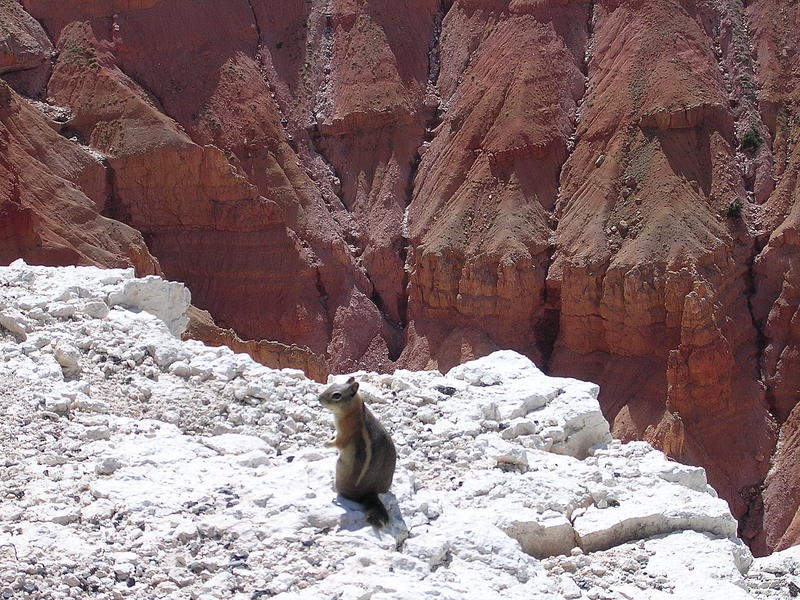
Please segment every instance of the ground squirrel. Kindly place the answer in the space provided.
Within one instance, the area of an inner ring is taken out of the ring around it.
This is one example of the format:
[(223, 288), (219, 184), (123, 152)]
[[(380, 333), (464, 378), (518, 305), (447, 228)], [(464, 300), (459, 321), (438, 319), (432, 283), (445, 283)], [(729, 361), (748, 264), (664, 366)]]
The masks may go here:
[(376, 527), (383, 527), (388, 521), (388, 514), (377, 494), (388, 492), (392, 482), (396, 460), (396, 450), (388, 433), (366, 406), (357, 392), (359, 385), (351, 376), (345, 384), (332, 384), (319, 397), (320, 402), (334, 414), (337, 436), (329, 443), (339, 450), (335, 476), (335, 488), (340, 495), (363, 504), (365, 508), (366, 520)]

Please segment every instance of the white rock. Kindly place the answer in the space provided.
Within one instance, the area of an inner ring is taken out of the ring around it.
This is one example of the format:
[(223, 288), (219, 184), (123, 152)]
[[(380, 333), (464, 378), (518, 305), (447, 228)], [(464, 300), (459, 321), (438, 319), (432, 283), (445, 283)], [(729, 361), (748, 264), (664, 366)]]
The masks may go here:
[(541, 429), (534, 421), (526, 417), (520, 417), (511, 420), (500, 432), (502, 438), (508, 440), (514, 439), (524, 435), (529, 435), (534, 434)]
[(113, 568), (116, 578), (121, 581), (126, 580), (133, 575), (135, 569), (133, 564), (126, 562), (120, 562), (114, 564)]
[(50, 316), (39, 307), (34, 307), (27, 312), (28, 317), (37, 321), (46, 322), (50, 319)]
[(80, 312), (92, 318), (99, 319), (103, 319), (108, 316), (109, 308), (107, 304), (103, 301), (96, 300), (94, 301), (89, 301), (85, 302), (80, 305)]
[(169, 368), (169, 372), (177, 376), (187, 378), (191, 375), (191, 368), (186, 362), (182, 361), (177, 361), (170, 364)]
[(68, 319), (75, 315), (77, 309), (74, 304), (62, 302), (58, 302), (52, 304), (48, 310), (49, 314), (55, 318), (64, 319)]
[(91, 523), (99, 523), (109, 519), (114, 515), (115, 509), (115, 505), (110, 501), (103, 499), (99, 499), (86, 506), (81, 509), (81, 519)]
[[(756, 558), (752, 563), (752, 568), (749, 572), (753, 575), (767, 573), (784, 576), (789, 573), (800, 576), (800, 546), (794, 546), (784, 550), (776, 552), (768, 556)], [(746, 564), (740, 570), (745, 573), (751, 565)]]
[(108, 440), (111, 436), (111, 432), (107, 426), (100, 425), (96, 426), (87, 427), (83, 432), (81, 436), (82, 438), (90, 441), (103, 440)]
[(563, 597), (568, 600), (574, 600), (582, 597), (582, 593), (576, 582), (566, 575), (562, 575), (559, 579), (558, 588)]
[(196, 525), (190, 522), (183, 522), (174, 529), (173, 534), (176, 539), (183, 543), (187, 542), (198, 537), (198, 529)]
[(57, 466), (62, 465), (67, 463), (68, 461), (67, 457), (59, 454), (48, 453), (45, 454), (39, 459), (41, 464), (44, 464), (50, 466)]
[(241, 466), (253, 468), (269, 464), (270, 463), (270, 459), (268, 455), (264, 450), (257, 449), (239, 454), (236, 462)]
[(506, 505), (499, 505), (497, 509), (499, 516), (497, 523), (498, 527), (511, 537), (518, 541), (526, 553), (539, 558), (569, 553), (575, 543), (575, 532), (568, 518), (564, 515), (555, 511), (549, 510), (542, 513), (522, 506)]
[(504, 463), (512, 465), (516, 465), (525, 468), (528, 466), (527, 451), (523, 448), (505, 441), (495, 434), (485, 434), (480, 436), (476, 439), (475, 443), (478, 448), (482, 449), (486, 456), (499, 463)]
[(110, 306), (121, 305), (128, 308), (147, 311), (162, 320), (174, 336), (179, 337), (188, 324), (188, 318), (185, 314), (191, 300), (189, 291), (183, 284), (175, 282), (168, 282), (154, 276), (149, 276), (141, 279), (129, 280), (122, 283), (120, 287), (109, 295), (109, 302)]
[(101, 475), (108, 475), (113, 473), (122, 467), (123, 463), (119, 458), (111, 456), (107, 456), (100, 459), (95, 466), (95, 472)]
[(202, 438), (203, 444), (221, 454), (236, 455), (244, 455), (254, 452), (259, 452), (266, 453), (275, 451), (268, 444), (258, 437), (231, 433), (226, 434)]
[(110, 405), (105, 401), (87, 396), (84, 394), (78, 394), (70, 404), (71, 409), (87, 411), (94, 413), (107, 414), (110, 410)]
[(68, 412), (70, 407), (71, 401), (65, 396), (56, 395), (54, 396), (47, 396), (44, 401), (45, 410), (59, 414), (64, 414)]
[(47, 521), (60, 525), (67, 525), (75, 522), (80, 519), (80, 509), (73, 506), (67, 506), (59, 504), (46, 504), (37, 508), (40, 515), (40, 520)]
[(744, 580), (737, 566), (752, 561), (752, 556), (741, 542), (723, 538), (715, 538), (711, 535), (689, 530), (655, 538), (645, 541), (644, 547), (651, 554), (647, 567), (648, 574), (655, 576), (663, 575), (674, 587), (674, 597), (687, 600), (743, 600), (750, 597), (744, 590)]
[(640, 497), (621, 502), (618, 506), (602, 509), (591, 507), (574, 521), (574, 526), (581, 549), (588, 552), (609, 548), (633, 539), (638, 539), (681, 530), (694, 530), (732, 538), (736, 536), (737, 524), (725, 502), (718, 498), (686, 488), (664, 486), (657, 492), (654, 485), (648, 491), (642, 490)]
[(182, 353), (175, 347), (170, 345), (159, 345), (151, 348), (151, 353), (154, 357), (156, 363), (162, 368), (166, 368), (186, 355)]
[(79, 350), (73, 345), (60, 341), (56, 345), (53, 351), (54, 356), (58, 363), (64, 368), (65, 372), (73, 374), (79, 371), (79, 361), (81, 354)]
[(17, 310), (12, 308), (5, 308), (0, 311), (0, 326), (12, 333), (16, 337), (18, 341), (25, 341), (27, 338), (27, 332), (32, 331), (34, 328), (30, 321)]

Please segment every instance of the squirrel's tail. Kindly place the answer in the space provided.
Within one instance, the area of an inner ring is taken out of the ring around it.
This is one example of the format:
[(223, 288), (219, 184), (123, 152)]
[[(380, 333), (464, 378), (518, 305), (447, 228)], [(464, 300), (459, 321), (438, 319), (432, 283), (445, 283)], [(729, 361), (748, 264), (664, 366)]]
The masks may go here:
[(388, 512), (376, 493), (372, 493), (360, 499), (360, 503), (364, 505), (366, 521), (377, 528), (382, 528), (388, 523), (389, 519)]

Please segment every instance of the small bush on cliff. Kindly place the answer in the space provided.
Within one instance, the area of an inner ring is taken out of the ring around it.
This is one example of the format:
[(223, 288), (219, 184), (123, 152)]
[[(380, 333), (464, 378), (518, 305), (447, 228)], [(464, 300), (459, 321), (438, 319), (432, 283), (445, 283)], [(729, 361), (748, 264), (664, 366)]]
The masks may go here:
[(737, 199), (730, 202), (727, 208), (725, 213), (727, 218), (740, 218), (743, 208), (743, 201)]
[(751, 125), (750, 129), (743, 136), (741, 144), (743, 150), (755, 150), (761, 145), (763, 141), (761, 136), (755, 125)]

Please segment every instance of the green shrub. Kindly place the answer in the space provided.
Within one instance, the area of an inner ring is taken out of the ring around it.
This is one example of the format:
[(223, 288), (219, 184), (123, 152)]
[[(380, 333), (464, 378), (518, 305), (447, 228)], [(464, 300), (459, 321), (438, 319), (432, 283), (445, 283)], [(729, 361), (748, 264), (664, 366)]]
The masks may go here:
[(743, 136), (741, 144), (743, 150), (755, 150), (761, 145), (763, 141), (761, 136), (755, 125), (751, 125), (750, 129)]
[(727, 208), (725, 213), (727, 218), (736, 218), (740, 217), (743, 209), (743, 201), (737, 199), (730, 202)]

